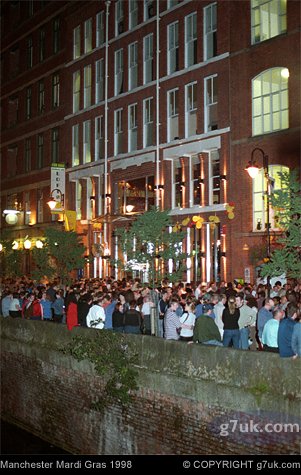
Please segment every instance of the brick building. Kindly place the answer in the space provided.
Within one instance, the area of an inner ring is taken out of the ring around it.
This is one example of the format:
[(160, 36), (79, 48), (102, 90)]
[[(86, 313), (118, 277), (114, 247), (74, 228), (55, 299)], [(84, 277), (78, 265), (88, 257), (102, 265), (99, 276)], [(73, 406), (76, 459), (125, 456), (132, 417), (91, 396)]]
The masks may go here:
[[(122, 255), (113, 229), (123, 226), (135, 216), (155, 205), (162, 209), (169, 209), (175, 223), (179, 223), (186, 232), (185, 249), (192, 254), (185, 281), (228, 280), (241, 277), (252, 281), (256, 276), (255, 262), (251, 258), (251, 249), (267, 246), (267, 208), (263, 198), (266, 187), (263, 169), (253, 181), (244, 170), (251, 157), (262, 167), (264, 159), (268, 161), (269, 175), (275, 179), (275, 187), (281, 186), (277, 172), (298, 167), (300, 156), (300, 2), (292, 0), (209, 1), (177, 0), (117, 0), (64, 2), (48, 1), (2, 1), (2, 73), (1, 210), (17, 207), (17, 222), (10, 226), (2, 216), (2, 228), (9, 228), (21, 245), (27, 235), (34, 242), (41, 236), (46, 225), (60, 226), (57, 214), (51, 214), (46, 202), (53, 188), (50, 179), (51, 163), (64, 163), (66, 172), (65, 209), (76, 211), (77, 232), (83, 237), (88, 254), (95, 257), (85, 270), (86, 275), (101, 276), (110, 273), (108, 256)], [(277, 218), (269, 209), (271, 246), (277, 233)], [(226, 207), (230, 204), (234, 206), (234, 218)], [(193, 219), (202, 218), (202, 226), (196, 225)]]

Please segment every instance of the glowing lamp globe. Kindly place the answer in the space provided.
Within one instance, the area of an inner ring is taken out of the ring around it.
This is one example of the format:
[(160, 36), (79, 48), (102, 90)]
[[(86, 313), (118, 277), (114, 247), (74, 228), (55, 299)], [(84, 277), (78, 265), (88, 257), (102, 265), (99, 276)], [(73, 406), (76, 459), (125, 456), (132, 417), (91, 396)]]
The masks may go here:
[(17, 223), (18, 219), (18, 215), (15, 213), (10, 213), (6, 215), (5, 220), (7, 224), (11, 225), (15, 225)]
[(28, 239), (27, 238), (24, 242), (24, 248), (28, 250), (29, 249), (30, 249), (32, 244), (30, 240)]

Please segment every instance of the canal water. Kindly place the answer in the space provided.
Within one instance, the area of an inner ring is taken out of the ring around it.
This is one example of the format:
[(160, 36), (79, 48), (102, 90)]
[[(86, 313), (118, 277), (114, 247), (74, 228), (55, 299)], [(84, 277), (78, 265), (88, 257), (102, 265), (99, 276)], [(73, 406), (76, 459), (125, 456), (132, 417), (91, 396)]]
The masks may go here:
[(0, 453), (3, 454), (69, 454), (62, 449), (50, 444), (28, 432), (16, 426), (5, 421), (1, 420), (1, 444)]

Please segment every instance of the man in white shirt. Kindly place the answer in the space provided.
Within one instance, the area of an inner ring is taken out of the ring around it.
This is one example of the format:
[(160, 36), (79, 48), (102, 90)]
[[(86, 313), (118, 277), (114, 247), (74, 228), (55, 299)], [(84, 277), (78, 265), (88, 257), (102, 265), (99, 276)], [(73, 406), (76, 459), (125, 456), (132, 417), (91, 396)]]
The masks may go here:
[(102, 329), (104, 328), (105, 316), (105, 312), (103, 307), (101, 306), (102, 298), (98, 298), (97, 300), (93, 302), (93, 304), (88, 313), (86, 319), (87, 327), (91, 328)]

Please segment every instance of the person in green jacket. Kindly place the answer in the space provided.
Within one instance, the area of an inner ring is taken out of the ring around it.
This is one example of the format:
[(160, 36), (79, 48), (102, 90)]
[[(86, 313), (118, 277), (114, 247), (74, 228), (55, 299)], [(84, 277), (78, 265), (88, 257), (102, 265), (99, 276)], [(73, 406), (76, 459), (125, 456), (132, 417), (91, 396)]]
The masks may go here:
[(193, 335), (193, 342), (198, 343), (209, 345), (222, 346), (221, 338), (219, 330), (213, 318), (210, 316), (213, 310), (212, 304), (205, 304), (203, 307), (203, 314), (196, 319)]

